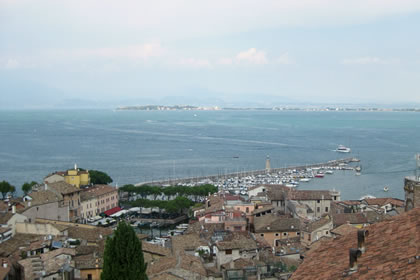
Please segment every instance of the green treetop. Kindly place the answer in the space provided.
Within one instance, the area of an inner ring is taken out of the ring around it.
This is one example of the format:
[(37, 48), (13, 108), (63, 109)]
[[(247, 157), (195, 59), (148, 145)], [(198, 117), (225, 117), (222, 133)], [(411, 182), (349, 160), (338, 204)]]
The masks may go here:
[(147, 266), (144, 261), (141, 242), (136, 235), (132, 227), (124, 222), (120, 222), (113, 236), (113, 237), (107, 239), (105, 248), (103, 270), (101, 274), (101, 280), (147, 280), (146, 269)]
[(37, 182), (33, 181), (29, 183), (27, 182), (24, 183), (21, 188), (25, 195), (26, 195), (30, 192), (31, 192), (33, 186), (37, 184)]
[(5, 198), (8, 192), (14, 193), (15, 191), (15, 187), (13, 186), (8, 182), (3, 180), (3, 181), (0, 182), (0, 192), (2, 195), (3, 199)]
[(99, 184), (105, 184), (103, 185), (109, 184), (113, 182), (112, 178), (106, 173), (101, 171), (93, 170), (89, 170), (90, 183), (94, 185)]

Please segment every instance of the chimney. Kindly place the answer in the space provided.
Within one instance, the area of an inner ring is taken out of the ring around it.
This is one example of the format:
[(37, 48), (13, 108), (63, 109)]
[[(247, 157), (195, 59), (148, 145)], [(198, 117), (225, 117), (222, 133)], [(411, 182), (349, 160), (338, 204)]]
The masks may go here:
[(44, 185), (44, 189), (47, 190), (48, 190), (48, 186), (46, 182)]
[(12, 214), (15, 214), (16, 212), (16, 207), (14, 204), (12, 207)]
[(362, 230), (358, 230), (357, 234), (358, 240), (358, 250), (360, 250), (363, 254), (365, 251), (365, 236), (366, 238), (369, 234), (368, 230), (360, 229)]
[(350, 263), (349, 274), (351, 274), (357, 271), (358, 266), (357, 265), (357, 260), (362, 254), (362, 252), (358, 249), (352, 248), (350, 249), (349, 250), (349, 257)]
[(3, 268), (7, 268), (8, 266), (8, 262), (7, 261), (3, 259), (2, 262), (2, 264)]
[(28, 207), (32, 206), (31, 205), (31, 201), (28, 201)]

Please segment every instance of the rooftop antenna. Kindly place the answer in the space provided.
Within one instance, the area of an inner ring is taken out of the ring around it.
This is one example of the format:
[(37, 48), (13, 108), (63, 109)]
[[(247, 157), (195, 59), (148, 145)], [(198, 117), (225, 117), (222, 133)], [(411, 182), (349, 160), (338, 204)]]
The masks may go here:
[(420, 181), (420, 153), (418, 153), (415, 155), (416, 163), (415, 176), (417, 181)]

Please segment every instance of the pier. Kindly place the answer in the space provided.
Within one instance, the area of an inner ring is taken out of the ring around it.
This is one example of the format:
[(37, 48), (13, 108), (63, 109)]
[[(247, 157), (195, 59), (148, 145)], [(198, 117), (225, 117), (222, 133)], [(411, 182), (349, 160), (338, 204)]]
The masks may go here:
[(142, 182), (135, 184), (135, 186), (148, 185), (160, 186), (171, 185), (184, 184), (197, 183), (203, 181), (216, 181), (221, 179), (225, 179), (237, 177), (240, 178), (250, 176), (254, 176), (272, 174), (283, 173), (292, 170), (302, 171), (311, 168), (335, 167), (341, 164), (348, 164), (353, 162), (357, 162), (361, 161), (357, 158), (351, 157), (353, 158), (346, 158), (328, 161), (329, 162), (310, 164), (308, 165), (292, 166), (281, 168), (273, 168), (261, 170), (245, 171), (229, 173), (218, 175), (212, 175), (196, 177), (184, 178), (171, 178), (163, 180), (152, 181), (146, 182)]

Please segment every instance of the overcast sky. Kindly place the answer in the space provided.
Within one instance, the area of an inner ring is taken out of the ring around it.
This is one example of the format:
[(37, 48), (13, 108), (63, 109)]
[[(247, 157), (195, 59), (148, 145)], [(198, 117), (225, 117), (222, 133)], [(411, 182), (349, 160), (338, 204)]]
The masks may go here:
[(400, 0), (261, 0), (257, 1), (241, 0), (172, 0), (134, 1), (82, 0), (61, 1), (53, 0), (0, 0), (0, 109), (21, 106), (27, 108), (108, 104), (129, 105), (146, 103), (199, 104), (256, 104), (279, 105), (283, 103), (420, 103), (420, 1)]

